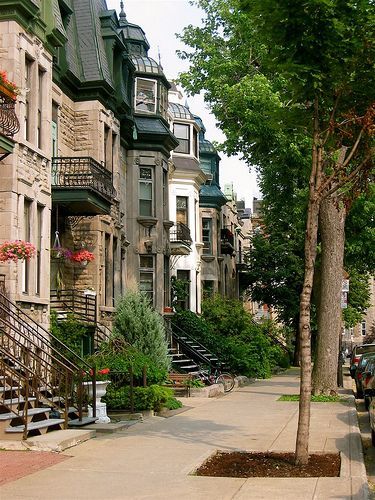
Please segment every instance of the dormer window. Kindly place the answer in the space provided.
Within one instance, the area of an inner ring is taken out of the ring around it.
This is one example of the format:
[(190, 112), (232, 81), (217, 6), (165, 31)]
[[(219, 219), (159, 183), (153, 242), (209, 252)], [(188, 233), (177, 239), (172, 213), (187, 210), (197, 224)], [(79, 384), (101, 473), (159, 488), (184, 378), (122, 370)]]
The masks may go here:
[(137, 78), (136, 81), (135, 111), (138, 112), (152, 113), (156, 113), (156, 105), (157, 85), (155, 80), (151, 80), (142, 78)]
[(176, 153), (180, 153), (185, 154), (192, 155), (198, 158), (198, 135), (197, 131), (194, 126), (190, 124), (174, 123), (173, 130), (174, 134), (180, 143), (174, 151)]

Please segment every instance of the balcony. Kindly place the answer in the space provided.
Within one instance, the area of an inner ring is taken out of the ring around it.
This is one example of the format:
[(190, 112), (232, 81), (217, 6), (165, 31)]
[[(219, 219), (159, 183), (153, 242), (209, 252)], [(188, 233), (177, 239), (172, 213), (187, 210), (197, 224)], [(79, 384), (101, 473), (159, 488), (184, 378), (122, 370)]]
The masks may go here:
[(235, 254), (234, 243), (234, 237), (231, 231), (227, 228), (223, 228), (221, 231), (221, 254), (224, 255), (229, 255), (233, 256)]
[(0, 85), (0, 161), (13, 152), (14, 142), (13, 137), (19, 130), (20, 126), (19, 121), (15, 112), (15, 99), (9, 95), (9, 91), (4, 87)]
[(109, 214), (116, 192), (113, 186), (113, 180), (112, 173), (91, 157), (54, 157), (52, 161), (52, 197), (53, 203), (64, 206), (66, 214), (73, 215), (90, 215)]
[(176, 225), (171, 228), (170, 235), (170, 239), (171, 255), (188, 255), (191, 251), (191, 247), (192, 239), (190, 234), (190, 230), (184, 223), (177, 222)]

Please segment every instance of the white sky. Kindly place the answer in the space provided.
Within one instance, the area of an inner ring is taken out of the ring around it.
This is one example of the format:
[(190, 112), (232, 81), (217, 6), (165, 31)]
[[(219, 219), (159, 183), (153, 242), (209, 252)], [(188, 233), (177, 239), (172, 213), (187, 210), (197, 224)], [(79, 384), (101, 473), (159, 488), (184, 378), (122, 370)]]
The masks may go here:
[[(151, 47), (148, 55), (158, 61), (160, 51), (161, 64), (168, 79), (176, 78), (180, 72), (188, 69), (188, 63), (178, 58), (175, 51), (186, 47), (176, 38), (175, 33), (181, 33), (184, 27), (190, 24), (199, 25), (204, 14), (196, 7), (190, 5), (188, 0), (124, 0), (124, 8), (128, 21), (140, 25), (144, 31)], [(225, 184), (233, 182), (238, 199), (245, 199), (247, 207), (252, 207), (252, 196), (261, 197), (256, 182), (256, 176), (254, 172), (250, 173), (248, 167), (236, 157), (229, 158), (220, 153), (222, 159), (220, 165), (220, 182), (222, 189)], [(208, 110), (201, 95), (187, 98), (190, 110), (201, 117), (206, 128), (206, 136), (208, 140), (220, 142), (223, 138), (221, 131), (216, 127), (215, 119)], [(120, 0), (107, 0), (108, 8), (120, 11)]]

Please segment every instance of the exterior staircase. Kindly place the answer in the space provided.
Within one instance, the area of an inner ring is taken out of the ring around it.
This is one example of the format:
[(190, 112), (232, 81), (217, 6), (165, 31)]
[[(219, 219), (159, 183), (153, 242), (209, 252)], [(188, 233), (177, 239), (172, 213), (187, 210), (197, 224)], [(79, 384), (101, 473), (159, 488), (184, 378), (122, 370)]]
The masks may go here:
[(216, 355), (211, 352), (202, 344), (178, 326), (174, 324), (172, 327), (171, 340), (171, 345), (169, 352), (173, 368), (179, 371), (194, 374), (198, 372), (201, 365), (211, 368), (221, 363), (220, 362)]
[(82, 425), (95, 422), (95, 405), (93, 409), (94, 417), (86, 420), (83, 415), (84, 390), (83, 379), (91, 380), (95, 399), (96, 392), (96, 372), (87, 363), (20, 309), (6, 297), (3, 286), (0, 295), (0, 439), (22, 439), (59, 429), (66, 429), (73, 418)]

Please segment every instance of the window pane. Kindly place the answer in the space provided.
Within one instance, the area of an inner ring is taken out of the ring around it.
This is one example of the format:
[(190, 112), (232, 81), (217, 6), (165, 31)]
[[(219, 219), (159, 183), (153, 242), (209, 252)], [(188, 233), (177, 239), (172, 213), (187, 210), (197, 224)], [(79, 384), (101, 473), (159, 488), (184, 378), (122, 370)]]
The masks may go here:
[(152, 178), (152, 172), (151, 168), (147, 168), (141, 167), (140, 170), (140, 179), (151, 180)]
[(151, 200), (152, 198), (152, 184), (150, 183), (140, 182), (140, 198), (142, 199)]
[(136, 94), (136, 103), (135, 105), (136, 111), (153, 112), (153, 114), (156, 110), (156, 82), (152, 80), (146, 80), (138, 78), (136, 82), (137, 87)]
[(140, 200), (140, 215), (143, 216), (152, 216), (152, 201), (144, 200)]
[(141, 255), (140, 258), (140, 267), (143, 268), (148, 268), (153, 269), (153, 256), (145, 255)]
[(175, 124), (174, 127), (174, 135), (179, 139), (189, 139), (189, 125), (177, 124)]

